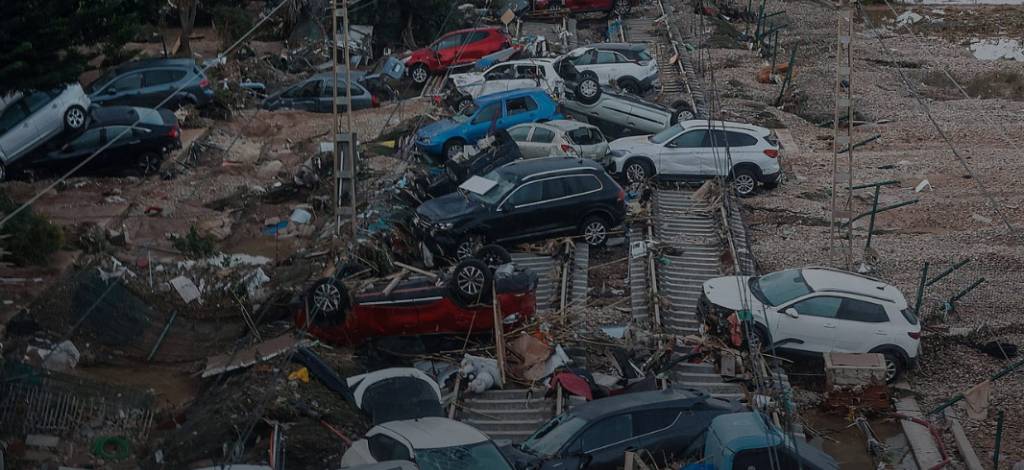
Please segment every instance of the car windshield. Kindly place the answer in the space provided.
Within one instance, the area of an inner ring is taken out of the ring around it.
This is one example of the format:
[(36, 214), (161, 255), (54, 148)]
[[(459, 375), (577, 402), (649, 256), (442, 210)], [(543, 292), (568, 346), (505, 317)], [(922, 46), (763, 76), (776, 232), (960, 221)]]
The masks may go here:
[(85, 93), (90, 94), (104, 87), (106, 84), (111, 82), (117, 75), (116, 70), (111, 70), (106, 73), (95, 80), (85, 87)]
[(677, 124), (665, 129), (657, 133), (650, 136), (648, 141), (654, 144), (661, 144), (667, 141), (675, 136), (684, 130), (684, 129), (681, 125)]
[(482, 178), (493, 181), (496, 183), (492, 188), (485, 193), (481, 194), (465, 191), (471, 199), (492, 206), (498, 204), (503, 197), (507, 194), (515, 187), (517, 180), (514, 176), (501, 171), (501, 169), (496, 169), (486, 174)]
[(763, 303), (774, 307), (812, 292), (802, 276), (800, 270), (793, 269), (773, 273), (758, 277), (751, 278), (749, 282), (751, 292)]
[(569, 415), (561, 415), (551, 420), (540, 428), (522, 443), (520, 448), (529, 453), (539, 456), (553, 456), (581, 429), (589, 422), (579, 417), (569, 417)]
[(420, 470), (445, 470), (454, 469), (477, 470), (512, 470), (511, 466), (498, 449), (491, 441), (485, 441), (477, 444), (429, 449), (418, 449), (415, 453), (415, 462)]

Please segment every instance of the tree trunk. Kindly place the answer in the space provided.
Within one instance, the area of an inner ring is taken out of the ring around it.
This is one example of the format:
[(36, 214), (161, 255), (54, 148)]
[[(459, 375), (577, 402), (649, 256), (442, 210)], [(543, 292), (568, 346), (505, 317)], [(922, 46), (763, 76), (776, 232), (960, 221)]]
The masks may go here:
[(181, 32), (179, 42), (179, 47), (176, 55), (184, 57), (191, 57), (192, 53), (190, 45), (190, 37), (192, 33), (195, 19), (197, 14), (198, 6), (198, 0), (178, 0), (177, 3), (179, 13), (179, 17), (181, 25)]

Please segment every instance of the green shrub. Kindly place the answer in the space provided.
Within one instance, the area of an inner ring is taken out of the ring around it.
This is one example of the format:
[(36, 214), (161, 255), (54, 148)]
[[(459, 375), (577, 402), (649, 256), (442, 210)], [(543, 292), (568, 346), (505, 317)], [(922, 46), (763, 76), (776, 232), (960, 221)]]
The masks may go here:
[[(63, 244), (64, 237), (61, 228), (51, 223), (47, 219), (32, 212), (31, 208), (27, 208), (8, 221), (0, 230), (0, 236), (10, 235), (0, 240), (0, 247), (9, 252), (2, 260), (21, 266), (32, 264), (37, 265), (45, 265), (49, 260), (52, 254), (58, 250)], [(0, 191), (0, 214), (9, 214), (20, 205), (12, 200), (4, 193)]]
[(173, 246), (179, 251), (187, 257), (195, 259), (206, 258), (213, 255), (216, 249), (214, 238), (200, 235), (193, 224), (186, 236), (173, 239)]

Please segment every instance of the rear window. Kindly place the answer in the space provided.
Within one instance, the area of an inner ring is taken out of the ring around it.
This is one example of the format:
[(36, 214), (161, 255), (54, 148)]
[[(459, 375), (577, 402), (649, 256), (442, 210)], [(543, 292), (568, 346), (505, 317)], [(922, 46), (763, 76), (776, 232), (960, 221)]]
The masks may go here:
[(901, 310), (901, 312), (905, 319), (912, 325), (918, 325), (918, 319), (914, 312), (910, 307), (905, 309)]
[(182, 70), (168, 69), (158, 69), (143, 72), (145, 86), (156, 86), (175, 82), (185, 77), (186, 72)]
[(149, 108), (137, 108), (133, 109), (138, 113), (140, 123), (155, 125), (163, 125), (164, 123), (163, 119), (158, 110)]
[(602, 186), (599, 180), (594, 175), (584, 175), (580, 176), (573, 176), (566, 179), (570, 194), (581, 194), (593, 191), (599, 190)]

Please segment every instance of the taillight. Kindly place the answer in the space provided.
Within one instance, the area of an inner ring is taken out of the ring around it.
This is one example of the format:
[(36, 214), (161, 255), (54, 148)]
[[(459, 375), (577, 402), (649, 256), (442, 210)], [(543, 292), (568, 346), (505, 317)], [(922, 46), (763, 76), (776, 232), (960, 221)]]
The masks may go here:
[(778, 150), (772, 149), (765, 149), (763, 153), (767, 156), (771, 158), (776, 158), (780, 155), (779, 154)]
[(572, 149), (571, 145), (563, 143), (560, 147), (564, 153), (569, 153)]
[(209, 85), (209, 81), (205, 78), (204, 78), (200, 80), (199, 85), (202, 88), (207, 88)]
[(619, 190), (617, 197), (617, 202), (624, 203), (626, 194), (623, 188), (620, 187)]
[(913, 339), (918, 340), (919, 340), (921, 336), (921, 332), (919, 331), (915, 332), (908, 332), (908, 336)]
[(170, 130), (167, 135), (169, 137), (174, 138), (178, 138), (180, 134), (180, 130), (179, 127), (175, 126), (170, 129)]
[(380, 106), (379, 100), (378, 99), (375, 95), (371, 95), (371, 106), (376, 108)]

